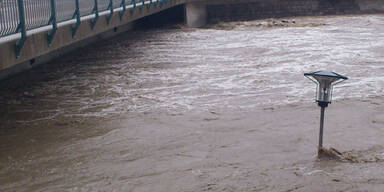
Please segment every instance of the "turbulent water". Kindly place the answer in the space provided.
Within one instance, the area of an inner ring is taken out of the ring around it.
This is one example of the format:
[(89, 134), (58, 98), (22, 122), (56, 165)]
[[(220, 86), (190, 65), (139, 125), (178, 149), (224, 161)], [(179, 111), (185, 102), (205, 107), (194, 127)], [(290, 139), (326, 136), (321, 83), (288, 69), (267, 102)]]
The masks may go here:
[[(83, 116), (101, 116), (132, 111), (140, 112), (153, 109), (188, 110), (193, 108), (226, 107), (232, 108), (251, 107), (262, 105), (278, 105), (313, 100), (315, 86), (303, 77), (303, 73), (322, 69), (336, 71), (351, 78), (335, 90), (335, 98), (343, 98), (375, 96), (383, 91), (382, 64), (383, 60), (383, 20), (381, 16), (355, 16), (353, 17), (319, 18), (306, 18), (296, 19), (296, 27), (275, 27), (269, 28), (237, 24), (233, 30), (219, 30), (214, 28), (202, 29), (167, 29), (143, 31), (128, 34), (103, 43), (99, 43), (79, 51), (72, 58), (51, 62), (56, 66), (48, 66), (30, 73), (28, 78), (39, 78), (32, 86), (21, 88), (34, 96), (33, 98), (18, 98), (19, 90), (5, 94), (10, 99), (20, 100), (20, 106), (9, 112), (12, 116), (37, 110), (41, 115), (35, 114), (29, 118), (24, 115), (17, 121), (28, 121), (43, 118), (53, 118), (58, 115)], [(307, 26), (308, 22), (321, 25), (314, 27)]]
[[(70, 175), (54, 173), (82, 166), (83, 159), (92, 164), (88, 156), (70, 152), (71, 144), (63, 146), (57, 143), (68, 143), (97, 135), (113, 130), (113, 126), (104, 125), (99, 127), (105, 119), (118, 119), (121, 115), (136, 116), (150, 112), (165, 111), (171, 114), (218, 109), (231, 110), (260, 108), (274, 106), (280, 106), (313, 102), (315, 95), (315, 84), (304, 78), (303, 73), (318, 70), (331, 70), (347, 76), (351, 78), (335, 88), (334, 99), (339, 100), (345, 98), (363, 100), (371, 97), (382, 96), (384, 87), (384, 15), (359, 15), (353, 16), (289, 18), (287, 27), (282, 20), (245, 22), (230, 23), (199, 29), (175, 27), (129, 32), (107, 41), (96, 43), (50, 63), (1, 83), (0, 90), (0, 191), (33, 191), (66, 189), (76, 191), (76, 186), (71, 186), (72, 179), (64, 183), (54, 182)], [(77, 171), (81, 176), (74, 177), (80, 182), (89, 183), (104, 180), (102, 176), (90, 179), (86, 177), (88, 170)], [(34, 172), (39, 166), (50, 167), (42, 171)], [(57, 145), (61, 151), (55, 152), (51, 147)], [(53, 163), (59, 163), (61, 167), (56, 169)], [(98, 173), (97, 169), (89, 171), (93, 173)], [(120, 147), (111, 141), (110, 145)], [(91, 158), (103, 158), (96, 155)], [(62, 158), (65, 163), (60, 164)]]

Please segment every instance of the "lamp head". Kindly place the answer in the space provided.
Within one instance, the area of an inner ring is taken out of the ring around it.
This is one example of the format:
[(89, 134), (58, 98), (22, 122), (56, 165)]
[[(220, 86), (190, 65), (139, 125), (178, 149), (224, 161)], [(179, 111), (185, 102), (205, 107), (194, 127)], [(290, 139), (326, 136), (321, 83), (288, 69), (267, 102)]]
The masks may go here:
[(331, 104), (332, 96), (332, 92), (333, 86), (343, 81), (349, 79), (345, 76), (341, 75), (334, 72), (322, 71), (315, 71), (317, 72), (308, 73), (304, 73), (304, 77), (305, 76), (317, 84), (317, 89), (316, 100), (320, 106), (328, 107), (327, 106), (330, 102)]

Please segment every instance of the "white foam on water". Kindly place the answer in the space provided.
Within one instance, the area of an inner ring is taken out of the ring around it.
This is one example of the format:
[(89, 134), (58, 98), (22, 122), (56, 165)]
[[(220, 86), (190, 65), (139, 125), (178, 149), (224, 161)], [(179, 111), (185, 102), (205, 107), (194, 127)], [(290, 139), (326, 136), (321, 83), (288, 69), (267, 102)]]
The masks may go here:
[(315, 85), (303, 76), (304, 72), (320, 70), (331, 70), (347, 76), (351, 78), (334, 88), (334, 99), (350, 98), (363, 99), (367, 97), (383, 95), (384, 83), (384, 15), (360, 15), (359, 16), (315, 17), (296, 18), (296, 23), (304, 22), (326, 24), (304, 27), (262, 28), (238, 25), (233, 30), (207, 29), (180, 29), (143, 31), (121, 37), (113, 43), (106, 43), (98, 47), (93, 47), (85, 54), (70, 61), (79, 64), (70, 69), (63, 69), (60, 73), (65, 73), (62, 78), (43, 84), (40, 90), (46, 95), (41, 99), (60, 99), (60, 112), (69, 115), (102, 116), (130, 111), (140, 112), (156, 109), (189, 110), (223, 107), (230, 108), (252, 108), (260, 106), (284, 105), (301, 102), (313, 102), (315, 94)]

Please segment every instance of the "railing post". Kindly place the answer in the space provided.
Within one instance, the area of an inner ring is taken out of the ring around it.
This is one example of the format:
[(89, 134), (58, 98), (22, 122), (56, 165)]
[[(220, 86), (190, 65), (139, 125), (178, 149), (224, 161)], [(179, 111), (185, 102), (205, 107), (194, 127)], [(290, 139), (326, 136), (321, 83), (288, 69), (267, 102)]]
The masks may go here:
[(145, 0), (141, 0), (141, 6), (139, 8), (140, 13), (145, 5)]
[(121, 5), (119, 6), (121, 6), (123, 10), (119, 13), (120, 19), (121, 21), (123, 17), (126, 10), (126, 5), (125, 0), (122, 0), (121, 3)]
[(149, 1), (151, 2), (147, 5), (146, 6), (148, 12), (152, 4), (152, 0)]
[(164, 3), (164, 0), (160, 0), (160, 2), (159, 7), (162, 8)]
[(98, 5), (97, 0), (94, 0), (94, 7), (92, 13), (96, 14), (95, 15), (95, 16), (91, 21), (91, 29), (93, 30), (94, 27), (97, 21), (99, 16), (98, 9)]
[(130, 15), (132, 16), (136, 8), (136, 0), (131, 0), (131, 4), (134, 6), (130, 9)]
[(21, 50), (25, 42), (27, 37), (26, 36), (25, 16), (24, 9), (23, 0), (17, 0), (18, 4), (19, 19), (19, 23), (16, 32), (20, 32), (21, 33), (21, 37), (16, 43), (15, 48), (15, 52), (16, 58), (19, 58), (20, 56)]
[(79, 4), (79, 0), (75, 0), (75, 11), (72, 18), (73, 20), (76, 16), (76, 22), (74, 26), (72, 26), (72, 38), (74, 38), (76, 33), (81, 21), (80, 20), (80, 13)]
[(57, 29), (56, 11), (56, 9), (55, 0), (50, 0), (51, 12), (51, 16), (49, 22), (49, 24), (52, 24), (52, 30), (48, 33), (47, 37), (48, 45), (50, 46), (51, 44)]
[(113, 1), (111, 0), (109, 0), (109, 4), (107, 9), (111, 10), (110, 11), (110, 14), (106, 16), (107, 24), (108, 25), (109, 25), (110, 20), (113, 14)]

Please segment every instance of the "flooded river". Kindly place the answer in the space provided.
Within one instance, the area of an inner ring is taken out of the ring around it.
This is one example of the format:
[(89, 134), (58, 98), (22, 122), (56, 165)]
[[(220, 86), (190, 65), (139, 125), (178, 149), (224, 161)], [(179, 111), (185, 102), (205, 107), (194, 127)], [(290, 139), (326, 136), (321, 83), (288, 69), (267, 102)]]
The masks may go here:
[(384, 15), (356, 15), (352, 16), (307, 17), (227, 23), (196, 29), (175, 26), (157, 29), (131, 31), (110, 40), (93, 44), (43, 66), (0, 83), (0, 191), (198, 191), (378, 191), (384, 187), (383, 162), (355, 164), (335, 162), (323, 162), (315, 160), (317, 138), (318, 110), (314, 102), (315, 84), (304, 78), (303, 73), (318, 70), (330, 70), (348, 76), (349, 80), (337, 86), (334, 92), (334, 101), (329, 109), (329, 127), (325, 142), (345, 150), (356, 150), (363, 155), (384, 156), (383, 130), (384, 126), (383, 104), (384, 86)]

